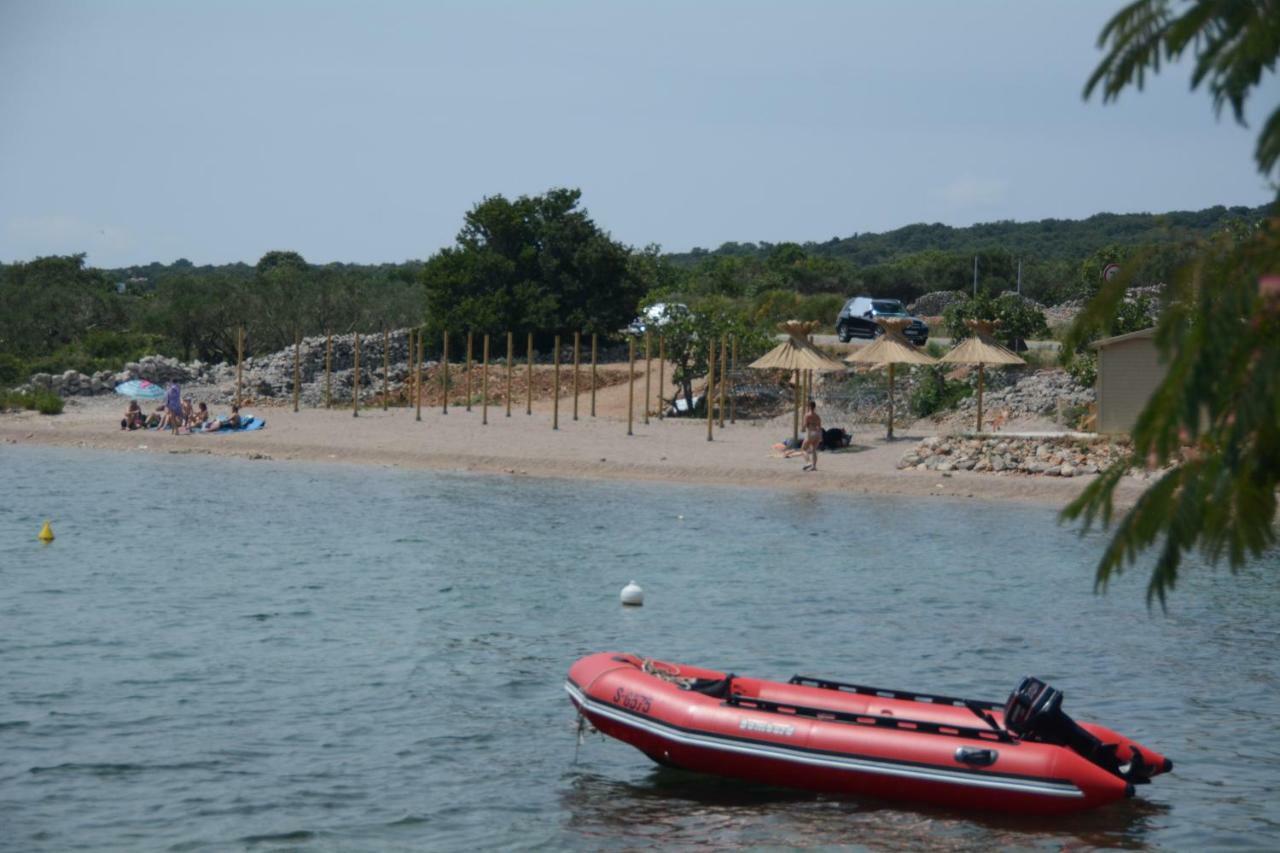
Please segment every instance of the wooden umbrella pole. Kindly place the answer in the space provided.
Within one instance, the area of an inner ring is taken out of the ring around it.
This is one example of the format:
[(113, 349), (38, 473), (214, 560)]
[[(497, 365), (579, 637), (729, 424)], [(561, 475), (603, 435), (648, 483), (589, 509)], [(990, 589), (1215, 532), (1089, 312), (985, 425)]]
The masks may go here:
[(466, 367), (465, 390), (466, 399), (465, 402), (465, 410), (471, 412), (472, 382), (472, 364), (473, 342), (473, 332), (469, 330), (467, 334), (466, 353), (466, 359), (465, 363)]
[(709, 342), (707, 384), (704, 394), (704, 402), (707, 408), (707, 430), (706, 441), (713, 441), (713, 419), (714, 415), (715, 391), (714, 385), (716, 364), (716, 351), (715, 340)]
[(531, 408), (533, 388), (533, 367), (534, 351), (533, 347), (534, 339), (533, 333), (529, 332), (527, 338), (527, 359), (526, 382), (526, 415), (531, 415)]
[(721, 339), (720, 355), (719, 398), (718, 428), (723, 429), (725, 424), (726, 390), (727, 340), (723, 335)]
[(421, 422), (422, 390), (422, 366), (424, 357), (423, 330), (418, 330), (416, 337), (416, 359), (414, 371), (415, 381), (416, 413), (416, 420)]
[(443, 399), (442, 408), (442, 414), (447, 415), (448, 411), (449, 381), (449, 334), (447, 330), (443, 332), (443, 347), (441, 361), (441, 373), (442, 395)]
[(644, 341), (645, 351), (645, 371), (643, 417), (643, 421), (646, 426), (649, 422), (649, 411), (652, 398), (651, 383), (651, 365), (652, 359), (651, 336), (650, 330), (646, 328)]
[(593, 419), (596, 415), (596, 394), (597, 372), (598, 344), (598, 333), (593, 332), (591, 346), (591, 366), (590, 389), (590, 414)]
[(295, 413), (299, 411), (301, 372), (300, 367), (300, 332), (295, 329), (295, 352), (293, 386), (293, 410)]
[(730, 424), (736, 423), (736, 364), (738, 357), (738, 341), (736, 336), (732, 336), (731, 353), (730, 380), (733, 384), (730, 393), (729, 401), (730, 417)]
[(559, 395), (560, 383), (560, 351), (561, 339), (559, 335), (554, 336), (553, 363), (553, 430), (558, 430)]
[(237, 357), (235, 406), (238, 408), (242, 403), (242, 376), (244, 345), (244, 331), (242, 326), (237, 328)]
[(888, 366), (888, 421), (887, 438), (891, 441), (894, 437), (894, 393), (895, 365), (891, 362)]
[(977, 432), (981, 434), (982, 428), (982, 419), (983, 413), (982, 409), (984, 385), (984, 363), (979, 362), (978, 367), (978, 383), (977, 406)]
[(506, 395), (505, 416), (510, 418), (511, 414), (512, 381), (513, 361), (513, 333), (509, 331), (507, 335), (506, 379)]
[(356, 331), (354, 341), (354, 352), (353, 397), (352, 401), (353, 409), (352, 413), (354, 417), (358, 417), (359, 411), (360, 389), (360, 334)]
[(666, 358), (665, 343), (665, 337), (659, 334), (659, 357), (658, 398), (659, 402), (658, 409), (658, 414), (659, 420), (664, 419), (665, 404), (663, 396), (665, 389), (665, 362)]
[(797, 369), (794, 376), (794, 394), (793, 423), (793, 442), (798, 441), (799, 416), (801, 401), (801, 371)]
[(383, 392), (382, 397), (382, 407), (385, 412), (388, 408), (389, 386), (389, 331), (384, 328), (384, 335), (383, 337), (384, 349)]
[(332, 350), (332, 334), (327, 332), (326, 338), (325, 373), (325, 403), (326, 409), (332, 409), (331, 376)]
[(487, 371), (489, 356), (490, 337), (487, 333), (483, 335), (482, 375), (482, 425), (487, 425), (488, 393), (488, 371)]
[(580, 331), (574, 331), (573, 358), (573, 413), (572, 417), (575, 422), (579, 419), (579, 379), (581, 335)]
[(634, 376), (635, 346), (634, 337), (629, 337), (628, 341), (629, 349), (628, 392), (628, 425), (627, 436), (633, 436), (634, 396)]

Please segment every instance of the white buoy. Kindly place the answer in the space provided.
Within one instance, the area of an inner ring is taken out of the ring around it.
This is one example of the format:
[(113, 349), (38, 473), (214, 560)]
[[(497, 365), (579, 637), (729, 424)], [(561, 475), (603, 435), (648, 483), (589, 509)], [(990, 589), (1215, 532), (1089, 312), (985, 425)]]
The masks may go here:
[(621, 590), (620, 597), (621, 603), (625, 606), (643, 606), (644, 593), (642, 589), (633, 579)]

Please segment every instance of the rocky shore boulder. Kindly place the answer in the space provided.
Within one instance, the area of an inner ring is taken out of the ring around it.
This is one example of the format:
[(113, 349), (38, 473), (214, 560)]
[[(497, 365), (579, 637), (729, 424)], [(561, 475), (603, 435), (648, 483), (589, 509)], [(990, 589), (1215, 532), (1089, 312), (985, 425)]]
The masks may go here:
[(926, 439), (904, 453), (896, 466), (900, 469), (912, 469), (945, 473), (957, 470), (1015, 475), (1037, 475), (1055, 477), (1070, 477), (1094, 475), (1128, 456), (1129, 446), (1126, 441), (1072, 436), (1061, 436), (1026, 438), (987, 436), (936, 436)]

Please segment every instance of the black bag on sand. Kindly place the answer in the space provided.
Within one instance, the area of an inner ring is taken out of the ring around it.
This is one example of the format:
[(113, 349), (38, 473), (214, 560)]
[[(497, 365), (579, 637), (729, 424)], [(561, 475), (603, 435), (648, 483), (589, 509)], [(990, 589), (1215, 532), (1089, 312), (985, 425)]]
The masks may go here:
[(823, 437), (819, 449), (824, 450), (836, 450), (845, 448), (849, 446), (851, 442), (852, 436), (841, 428), (831, 428), (823, 430)]

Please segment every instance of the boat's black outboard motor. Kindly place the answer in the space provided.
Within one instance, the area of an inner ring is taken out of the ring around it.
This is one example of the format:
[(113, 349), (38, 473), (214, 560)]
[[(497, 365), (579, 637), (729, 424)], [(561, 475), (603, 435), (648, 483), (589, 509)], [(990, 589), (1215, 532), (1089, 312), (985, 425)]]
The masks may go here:
[(1144, 783), (1149, 781), (1150, 774), (1138, 755), (1128, 765), (1121, 765), (1116, 756), (1116, 744), (1104, 744), (1095, 736), (1078, 725), (1062, 709), (1063, 693), (1038, 679), (1027, 676), (1010, 695), (1004, 709), (1004, 724), (1006, 729), (1020, 739), (1048, 743), (1067, 747), (1088, 760), (1130, 782)]

